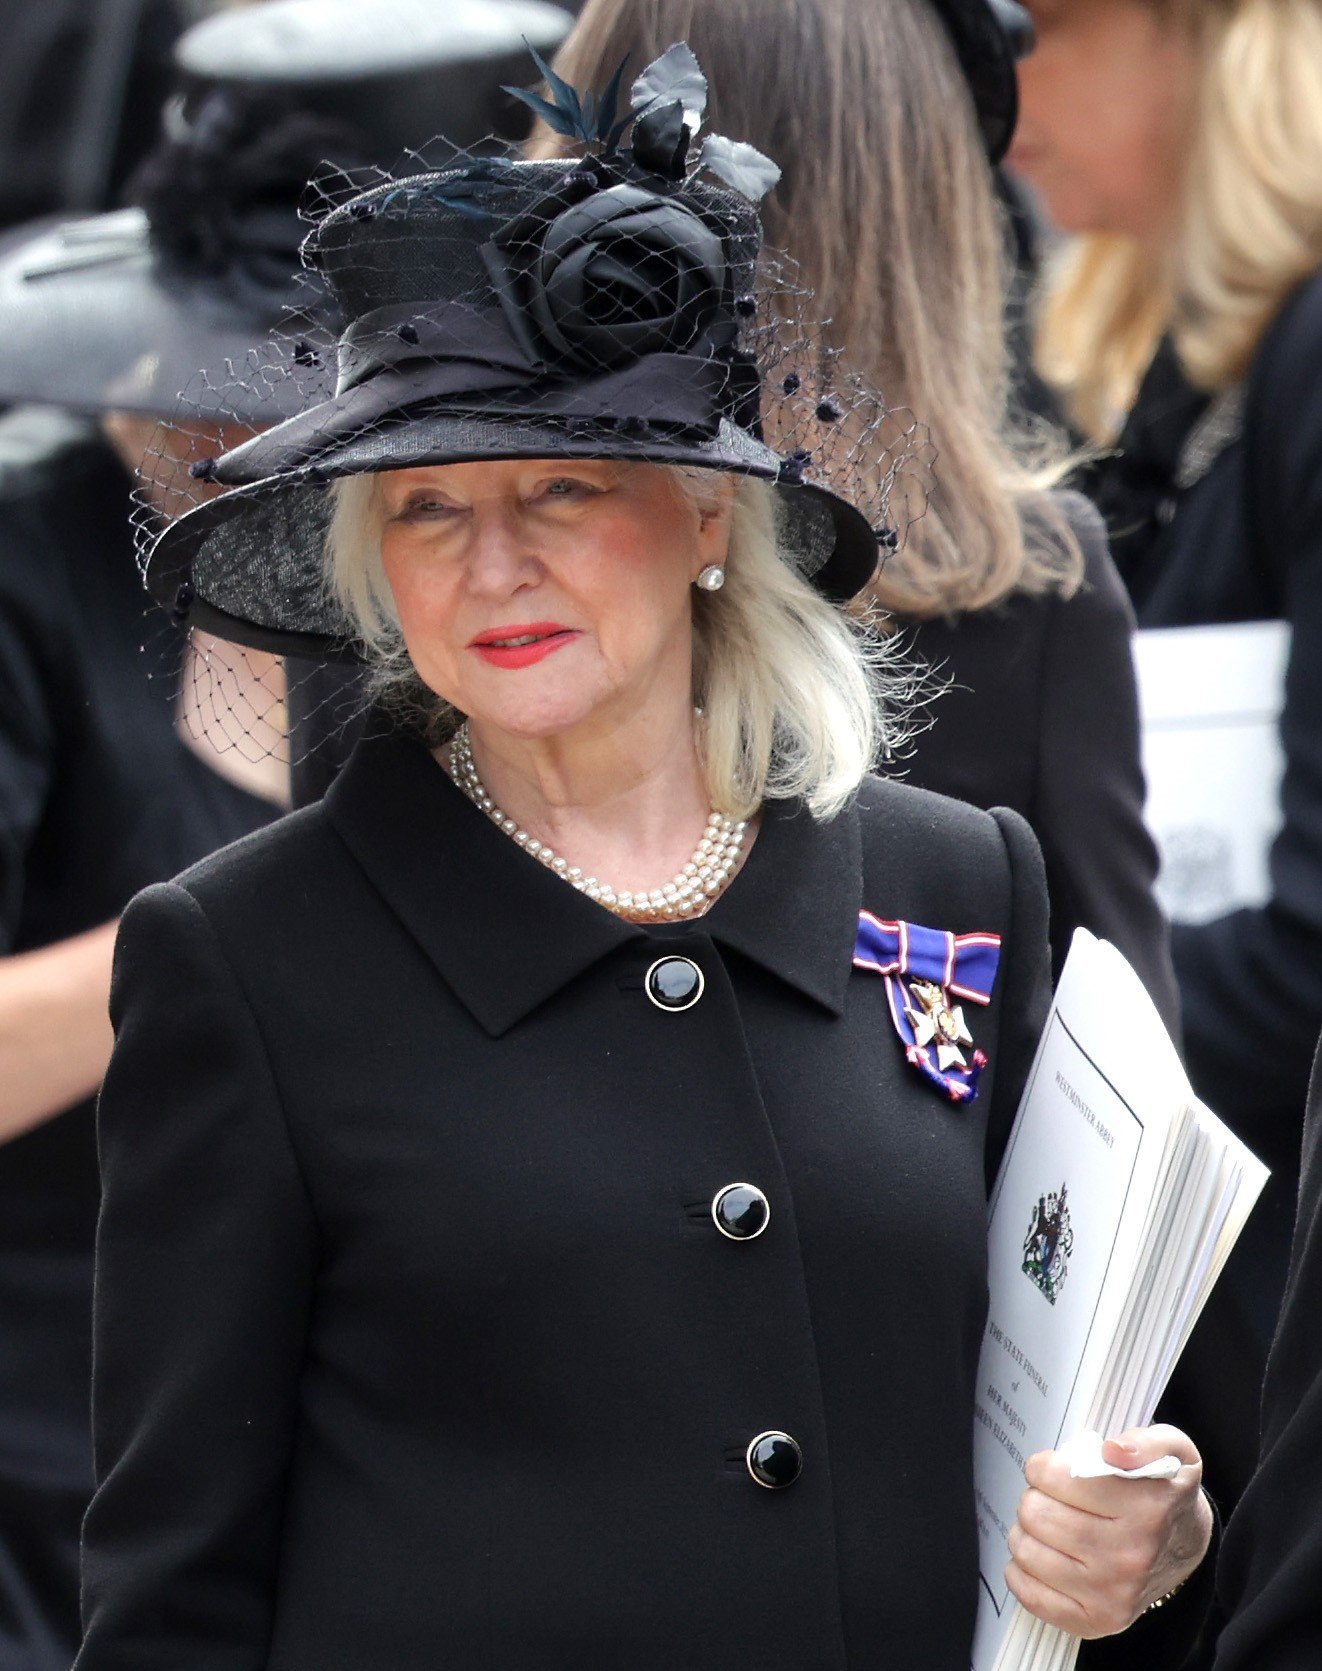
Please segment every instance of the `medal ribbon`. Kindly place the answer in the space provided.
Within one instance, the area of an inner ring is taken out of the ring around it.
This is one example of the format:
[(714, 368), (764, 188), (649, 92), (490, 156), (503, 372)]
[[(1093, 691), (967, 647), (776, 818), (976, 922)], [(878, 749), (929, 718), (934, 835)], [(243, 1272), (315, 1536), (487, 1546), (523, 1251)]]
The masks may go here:
[(940, 990), (943, 1004), (948, 1009), (961, 1000), (983, 1006), (989, 1004), (1000, 960), (1001, 937), (990, 933), (956, 934), (902, 921), (885, 921), (866, 911), (860, 911), (853, 966), (884, 976), (891, 1018), (904, 1047), (907, 1060), (957, 1103), (973, 1100), (986, 1057), (982, 1050), (973, 1050), (967, 1066), (939, 1067), (937, 1038), (919, 1045), (911, 1016), (924, 1008), (910, 984), (923, 981)]

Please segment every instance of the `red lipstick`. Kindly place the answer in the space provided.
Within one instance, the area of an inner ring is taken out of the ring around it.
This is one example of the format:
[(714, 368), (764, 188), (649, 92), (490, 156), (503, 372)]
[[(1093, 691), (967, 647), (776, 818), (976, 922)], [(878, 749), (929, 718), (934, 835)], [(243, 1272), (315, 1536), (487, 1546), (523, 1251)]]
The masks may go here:
[(532, 665), (581, 636), (577, 630), (568, 628), (557, 622), (536, 622), (508, 625), (485, 630), (474, 637), (469, 646), (491, 665), (508, 669), (518, 669)]

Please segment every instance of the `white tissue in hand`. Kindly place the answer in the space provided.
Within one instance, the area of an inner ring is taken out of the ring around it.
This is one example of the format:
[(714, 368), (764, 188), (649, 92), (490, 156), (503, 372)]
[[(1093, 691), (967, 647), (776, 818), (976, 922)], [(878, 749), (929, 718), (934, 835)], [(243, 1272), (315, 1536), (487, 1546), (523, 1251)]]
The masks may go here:
[(1170, 1480), (1177, 1475), (1182, 1465), (1180, 1459), (1173, 1455), (1166, 1455), (1131, 1470), (1121, 1469), (1105, 1461), (1102, 1454), (1104, 1440), (1101, 1434), (1092, 1430), (1084, 1430), (1062, 1444), (1058, 1453), (1069, 1463), (1071, 1478), (1087, 1479), (1105, 1477)]

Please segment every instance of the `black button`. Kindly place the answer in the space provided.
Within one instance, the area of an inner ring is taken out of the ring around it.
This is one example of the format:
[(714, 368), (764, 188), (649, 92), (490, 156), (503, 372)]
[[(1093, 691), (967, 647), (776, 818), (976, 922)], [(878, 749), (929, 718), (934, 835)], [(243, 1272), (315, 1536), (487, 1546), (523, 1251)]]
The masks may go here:
[(752, 1184), (741, 1182), (725, 1186), (714, 1197), (711, 1208), (712, 1217), (718, 1230), (724, 1235), (735, 1240), (749, 1240), (758, 1236), (766, 1229), (770, 1216), (769, 1204), (764, 1193)]
[(650, 1000), (661, 1009), (676, 1012), (692, 1007), (701, 997), (706, 982), (699, 967), (686, 957), (669, 956), (658, 960), (648, 969), (645, 979), (645, 989)]
[(746, 1451), (746, 1462), (750, 1473), (755, 1482), (768, 1489), (782, 1489), (792, 1484), (798, 1478), (802, 1468), (802, 1451), (797, 1442), (788, 1434), (775, 1430), (761, 1433), (751, 1441)]

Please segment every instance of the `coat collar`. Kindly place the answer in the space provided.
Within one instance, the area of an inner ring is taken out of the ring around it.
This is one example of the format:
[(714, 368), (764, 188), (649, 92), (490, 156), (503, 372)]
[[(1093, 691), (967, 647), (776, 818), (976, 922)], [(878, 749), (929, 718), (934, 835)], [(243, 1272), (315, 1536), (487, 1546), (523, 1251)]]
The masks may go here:
[[(615, 916), (569, 887), (507, 838), (456, 788), (419, 738), (403, 731), (366, 736), (325, 798), (325, 813), (371, 882), (481, 1026), (494, 1037), (504, 1033), (594, 964), (630, 943), (645, 944), (648, 931)], [(742, 872), (698, 927), (836, 1014), (841, 1014), (851, 966), (862, 886), (858, 812), (852, 806), (829, 824), (817, 824), (798, 806), (772, 802)]]

